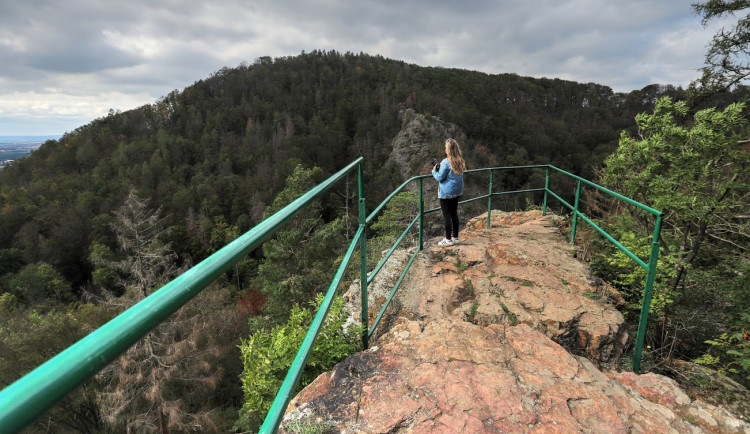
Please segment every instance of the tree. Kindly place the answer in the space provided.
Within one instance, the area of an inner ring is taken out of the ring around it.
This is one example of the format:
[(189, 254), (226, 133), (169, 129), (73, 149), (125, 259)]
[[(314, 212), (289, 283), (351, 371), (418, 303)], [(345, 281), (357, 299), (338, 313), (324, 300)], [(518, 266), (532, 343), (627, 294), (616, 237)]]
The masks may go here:
[[(314, 317), (323, 299), (322, 293), (307, 309), (294, 304), (287, 322), (274, 327), (271, 331), (259, 330), (247, 339), (243, 339), (240, 346), (244, 368), (241, 377), (244, 395), (244, 401), (235, 428), (254, 432), (258, 429), (270, 407), (311, 325)], [(361, 325), (346, 326), (348, 315), (342, 297), (335, 297), (308, 359), (296, 390), (300, 390), (311, 382), (320, 374), (333, 368), (338, 362), (361, 348)]]
[[(750, 22), (750, 13), (739, 18), (734, 26), (728, 30), (723, 29), (712, 38), (705, 59), (706, 66), (702, 68), (702, 76), (699, 82), (707, 90), (726, 90), (746, 80), (750, 74)], [(704, 3), (696, 3), (692, 5), (694, 10), (702, 16), (702, 24), (706, 26), (712, 20), (735, 14), (750, 7), (750, 0), (709, 0)]]
[(74, 301), (75, 297), (69, 283), (51, 265), (44, 263), (38, 264), (29, 264), (24, 267), (15, 275), (10, 280), (10, 292), (16, 295), (29, 306), (41, 304), (66, 303)]
[[(673, 288), (680, 284), (688, 267), (697, 257), (705, 243), (713, 243), (739, 250), (747, 250), (746, 244), (734, 242), (734, 238), (748, 240), (748, 220), (741, 213), (750, 208), (750, 154), (738, 142), (738, 135), (745, 124), (742, 103), (732, 104), (723, 111), (708, 109), (700, 111), (694, 116), (694, 123), (691, 127), (680, 126), (676, 118), (687, 115), (687, 105), (683, 102), (674, 102), (669, 96), (657, 100), (653, 115), (642, 113), (635, 118), (639, 128), (639, 140), (631, 138), (623, 132), (618, 150), (606, 159), (606, 169), (603, 182), (630, 197), (652, 205), (665, 213), (662, 247), (668, 255), (676, 255), (677, 273), (669, 284)], [(648, 230), (649, 224), (641, 220), (641, 225)]]
[[(657, 289), (654, 295), (654, 308), (662, 314), (662, 344), (671, 310), (691, 297), (693, 315), (702, 319), (713, 313), (706, 309), (707, 303), (723, 302), (717, 309), (723, 317), (717, 328), (725, 327), (727, 313), (737, 310), (741, 306), (733, 302), (736, 292), (730, 281), (742, 277), (750, 250), (750, 217), (746, 214), (750, 206), (750, 152), (738, 138), (745, 130), (744, 103), (731, 104), (725, 110), (707, 109), (695, 113), (692, 123), (686, 124), (687, 104), (664, 97), (657, 100), (653, 114), (642, 113), (635, 117), (640, 132), (636, 139), (622, 133), (617, 151), (607, 158), (602, 184), (627, 196), (658, 209), (664, 213), (660, 243), (661, 249), (659, 271), (663, 280), (657, 282)], [(622, 235), (626, 246), (632, 243), (647, 247), (655, 220), (633, 209), (629, 219), (621, 218), (613, 222), (616, 231)], [(642, 282), (643, 271), (630, 260), (630, 265), (617, 271), (624, 282)], [(611, 263), (617, 262), (618, 255), (613, 255)]]
[[(223, 373), (217, 362), (227, 348), (216, 343), (232, 330), (232, 312), (228, 312), (224, 302), (229, 298), (227, 291), (207, 289), (155, 329), (99, 374), (99, 379), (106, 384), (106, 389), (97, 396), (103, 418), (115, 428), (138, 432), (159, 430), (163, 433), (171, 431), (218, 430), (210, 414), (210, 401), (205, 398), (219, 383)], [(108, 263), (125, 276), (125, 294), (119, 298), (108, 296), (108, 303), (129, 307), (141, 300), (175, 276), (180, 271), (176, 265), (176, 256), (167, 244), (161, 242), (164, 232), (159, 210), (153, 211), (148, 210), (146, 201), (131, 193), (116, 215), (114, 227), (124, 258)]]
[[(263, 245), (264, 260), (259, 267), (260, 290), (268, 297), (263, 312), (271, 318), (272, 324), (278, 324), (286, 320), (290, 313), (290, 305), (308, 303), (320, 292), (325, 290), (333, 277), (336, 260), (340, 260), (336, 253), (343, 251), (346, 245), (343, 219), (337, 218), (327, 223), (324, 216), (327, 212), (321, 201), (317, 201), (296, 216), (277, 232), (276, 236)], [(287, 180), (286, 188), (277, 196), (273, 203), (266, 211), (264, 217), (270, 216), (316, 185), (316, 181), (322, 180), (323, 172), (320, 168), (308, 169), (298, 165), (294, 172)]]

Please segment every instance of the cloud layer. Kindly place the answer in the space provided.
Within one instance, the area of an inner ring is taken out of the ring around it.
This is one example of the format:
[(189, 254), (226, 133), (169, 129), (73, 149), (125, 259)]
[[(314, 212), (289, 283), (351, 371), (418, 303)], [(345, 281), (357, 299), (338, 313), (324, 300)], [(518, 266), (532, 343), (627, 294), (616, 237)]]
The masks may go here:
[(23, 134), (56, 134), (72, 130), (114, 109), (126, 110), (151, 102), (175, 89), (180, 89), (226, 66), (233, 67), (263, 56), (289, 56), (316, 49), (372, 53), (425, 66), (438, 66), (600, 83), (626, 93), (652, 83), (666, 83), (685, 86), (698, 76), (707, 44), (719, 24), (704, 29), (689, 5), (695, 0), (529, 0), (522, 2), (474, 0), (457, 1), (331, 0), (271, 0), (206, 2), (191, 0), (137, 0), (104, 2), (89, 0), (0, 2), (0, 135)]

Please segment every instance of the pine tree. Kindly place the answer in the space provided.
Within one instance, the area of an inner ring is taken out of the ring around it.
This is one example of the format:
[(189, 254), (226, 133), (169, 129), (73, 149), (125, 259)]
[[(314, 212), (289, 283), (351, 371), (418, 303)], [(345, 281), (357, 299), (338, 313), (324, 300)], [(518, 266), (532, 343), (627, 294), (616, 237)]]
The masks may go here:
[[(319, 200), (304, 210), (277, 232), (276, 236), (263, 245), (264, 262), (259, 266), (260, 289), (268, 299), (263, 309), (274, 325), (286, 321), (290, 313), (290, 307), (295, 304), (303, 304), (312, 301), (316, 294), (325, 290), (333, 277), (337, 258), (336, 252), (340, 252), (345, 248), (344, 227), (344, 218), (338, 218), (326, 223), (324, 217), (326, 210)], [(306, 169), (299, 166), (287, 180), (287, 186), (276, 198), (264, 215), (268, 217), (313, 187), (323, 174), (320, 168)]]

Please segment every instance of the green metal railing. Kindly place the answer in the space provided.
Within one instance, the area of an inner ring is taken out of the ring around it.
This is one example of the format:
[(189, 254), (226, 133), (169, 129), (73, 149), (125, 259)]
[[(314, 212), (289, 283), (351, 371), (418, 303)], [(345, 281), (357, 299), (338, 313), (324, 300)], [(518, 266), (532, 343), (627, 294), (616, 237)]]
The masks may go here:
[[(641, 310), (639, 320), (632, 365), (634, 371), (639, 373), (646, 328), (656, 273), (659, 251), (659, 243), (663, 214), (659, 211), (631, 199), (580, 177), (569, 173), (553, 166), (548, 166), (545, 172), (545, 187), (544, 212), (546, 213), (547, 194), (550, 194), (573, 212), (571, 228), (571, 243), (575, 242), (577, 223), (579, 217), (595, 229), (639, 265), (646, 270), (646, 275)], [(647, 263), (635, 255), (586, 216), (579, 211), (578, 207), (582, 184), (587, 185), (639, 208), (655, 216), (650, 253)], [(577, 181), (574, 205), (572, 206), (548, 188), (549, 182), (550, 169)]]
[[(362, 163), (363, 159), (359, 158), (275, 214), (123, 313), (0, 392), (0, 427), (7, 432), (20, 431), (82, 383), (93, 376), (210, 284), (220, 275), (274, 234), (280, 227), (356, 169), (358, 178), (358, 198), (359, 226), (317, 312), (312, 324), (259, 431), (267, 434), (276, 431), (300, 378), (306, 362), (341, 281), (357, 247), (360, 251), (361, 313), (363, 328), (363, 344), (365, 349), (419, 251), (423, 249), (424, 216), (440, 209), (424, 210), (423, 179), (432, 179), (431, 175), (416, 176), (404, 182), (366, 217)], [(509, 194), (544, 192), (543, 213), (546, 214), (549, 194), (573, 211), (571, 243), (575, 241), (576, 223), (579, 217), (595, 228), (647, 271), (643, 302), (632, 368), (638, 371), (659, 250), (658, 243), (661, 220), (661, 213), (610, 190), (550, 165), (530, 165), (469, 170), (466, 174), (489, 172), (489, 190), (487, 194), (464, 200), (460, 204), (487, 199), (487, 226), (490, 227), (493, 197)], [(579, 198), (582, 183), (630, 203), (657, 216), (648, 265), (619, 243), (578, 210)], [(419, 195), (417, 214), (386, 254), (368, 275), (366, 257), (366, 228), (379, 214), (392, 198), (413, 183), (417, 183)], [(415, 225), (418, 225), (418, 247), (408, 261), (372, 325), (368, 324), (367, 288)], [(502, 192), (493, 192), (493, 177), (495, 172), (511, 169), (545, 169), (545, 187), (540, 188)], [(572, 206), (549, 188), (551, 169), (578, 181), (575, 200)]]
[[(364, 206), (362, 169), (361, 157), (250, 230), (118, 316), (0, 392), (0, 432), (17, 432), (31, 423), (56, 403), (106, 366), (191, 299), (223, 273), (274, 234), (278, 229), (353, 171), (357, 169), (359, 180), (360, 222), (364, 221)], [(332, 298), (326, 296), (319, 311), (328, 312)], [(359, 240), (364, 248), (364, 229), (361, 224), (354, 241)], [(306, 339), (304, 345), (312, 346), (312, 342)], [(340, 280), (341, 276), (337, 273), (336, 278)], [(351, 256), (351, 248), (347, 257)]]

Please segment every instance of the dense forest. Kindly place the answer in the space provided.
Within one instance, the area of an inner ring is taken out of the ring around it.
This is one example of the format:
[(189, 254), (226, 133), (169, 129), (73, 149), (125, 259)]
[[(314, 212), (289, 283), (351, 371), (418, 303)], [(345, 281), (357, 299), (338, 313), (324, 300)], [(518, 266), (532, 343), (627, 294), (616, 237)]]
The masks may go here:
[(212, 240), (211, 232), (218, 226), (235, 226), (243, 232), (258, 222), (297, 165), (320, 168), (329, 174), (360, 155), (365, 157), (369, 204), (374, 204), (401, 181), (395, 168), (386, 166), (391, 141), (400, 128), (399, 111), (407, 107), (455, 123), (468, 135), (465, 152), (472, 167), (483, 167), (490, 158), (504, 165), (548, 163), (590, 178), (617, 145), (620, 130), (633, 128), (635, 115), (650, 108), (657, 97), (665, 93), (679, 95), (681, 90), (654, 86), (626, 95), (614, 93), (605, 86), (505, 75), (489, 75), (468, 71), (419, 67), (402, 62), (364, 55), (316, 52), (283, 59), (260, 58), (252, 65), (224, 69), (180, 91), (173, 91), (155, 103), (122, 113), (112, 113), (44, 145), (39, 150), (0, 172), (2, 195), (2, 222), (0, 238), (6, 273), (15, 273), (27, 264), (50, 263), (76, 294), (91, 281), (90, 247), (95, 243), (117, 249), (110, 227), (114, 212), (132, 189), (151, 200), (150, 207), (161, 208), (171, 233), (169, 240), (179, 257), (199, 260), (222, 245), (224, 240)]
[[(400, 169), (390, 158), (392, 140), (401, 129), (403, 112), (408, 109), (453, 123), (465, 134), (463, 149), (469, 168), (548, 163), (595, 181), (625, 136), (637, 136), (644, 128), (636, 123), (637, 114), (653, 111), (662, 97), (683, 101), (685, 90), (656, 84), (624, 95), (601, 85), (421, 66), (365, 54), (314, 51), (286, 58), (260, 58), (249, 64), (222, 70), (179, 91), (175, 90), (155, 102), (126, 112), (113, 112), (50, 142), (0, 171), (0, 328), (4, 335), (0, 343), (0, 386), (4, 386), (190, 266), (197, 263), (359, 155), (364, 157), (367, 204), (371, 209), (403, 181)], [(48, 422), (84, 432), (115, 430), (128, 426), (149, 431), (171, 414), (184, 414), (169, 421), (175, 431), (196, 423), (222, 430), (253, 428), (258, 415), (240, 411), (243, 422), (235, 425), (242, 405), (240, 338), (305, 315), (291, 312), (293, 302), (308, 307), (327, 277), (318, 271), (332, 269), (336, 248), (345, 244), (347, 221), (356, 210), (356, 200), (345, 185), (223, 277), (204, 297), (202, 312), (180, 313), (207, 337), (197, 338), (175, 324), (166, 324), (148, 343), (150, 351), (134, 347), (122, 360), (156, 360), (155, 365), (179, 367), (159, 372), (164, 384), (148, 396), (160, 406), (155, 416), (148, 401), (123, 409), (145, 374), (137, 370), (104, 372), (50, 413)], [(678, 114), (683, 120), (707, 107), (724, 108), (745, 97), (743, 88), (701, 100)], [(188, 367), (157, 347), (172, 345), (206, 363), (204, 367)], [(634, 271), (600, 261), (601, 273), (628, 286), (638, 286), (619, 277)], [(737, 294), (739, 281), (724, 278), (746, 266), (747, 256), (735, 255), (722, 277)], [(600, 216), (614, 226), (617, 209), (590, 199)], [(707, 350), (699, 341), (683, 352), (696, 357)], [(209, 401), (199, 396), (208, 385), (222, 391)], [(704, 335), (723, 331), (730, 325), (719, 319)], [(134, 258), (159, 258), (140, 269)], [(640, 234), (639, 228), (620, 226), (622, 234)], [(131, 377), (130, 390), (117, 383)]]

